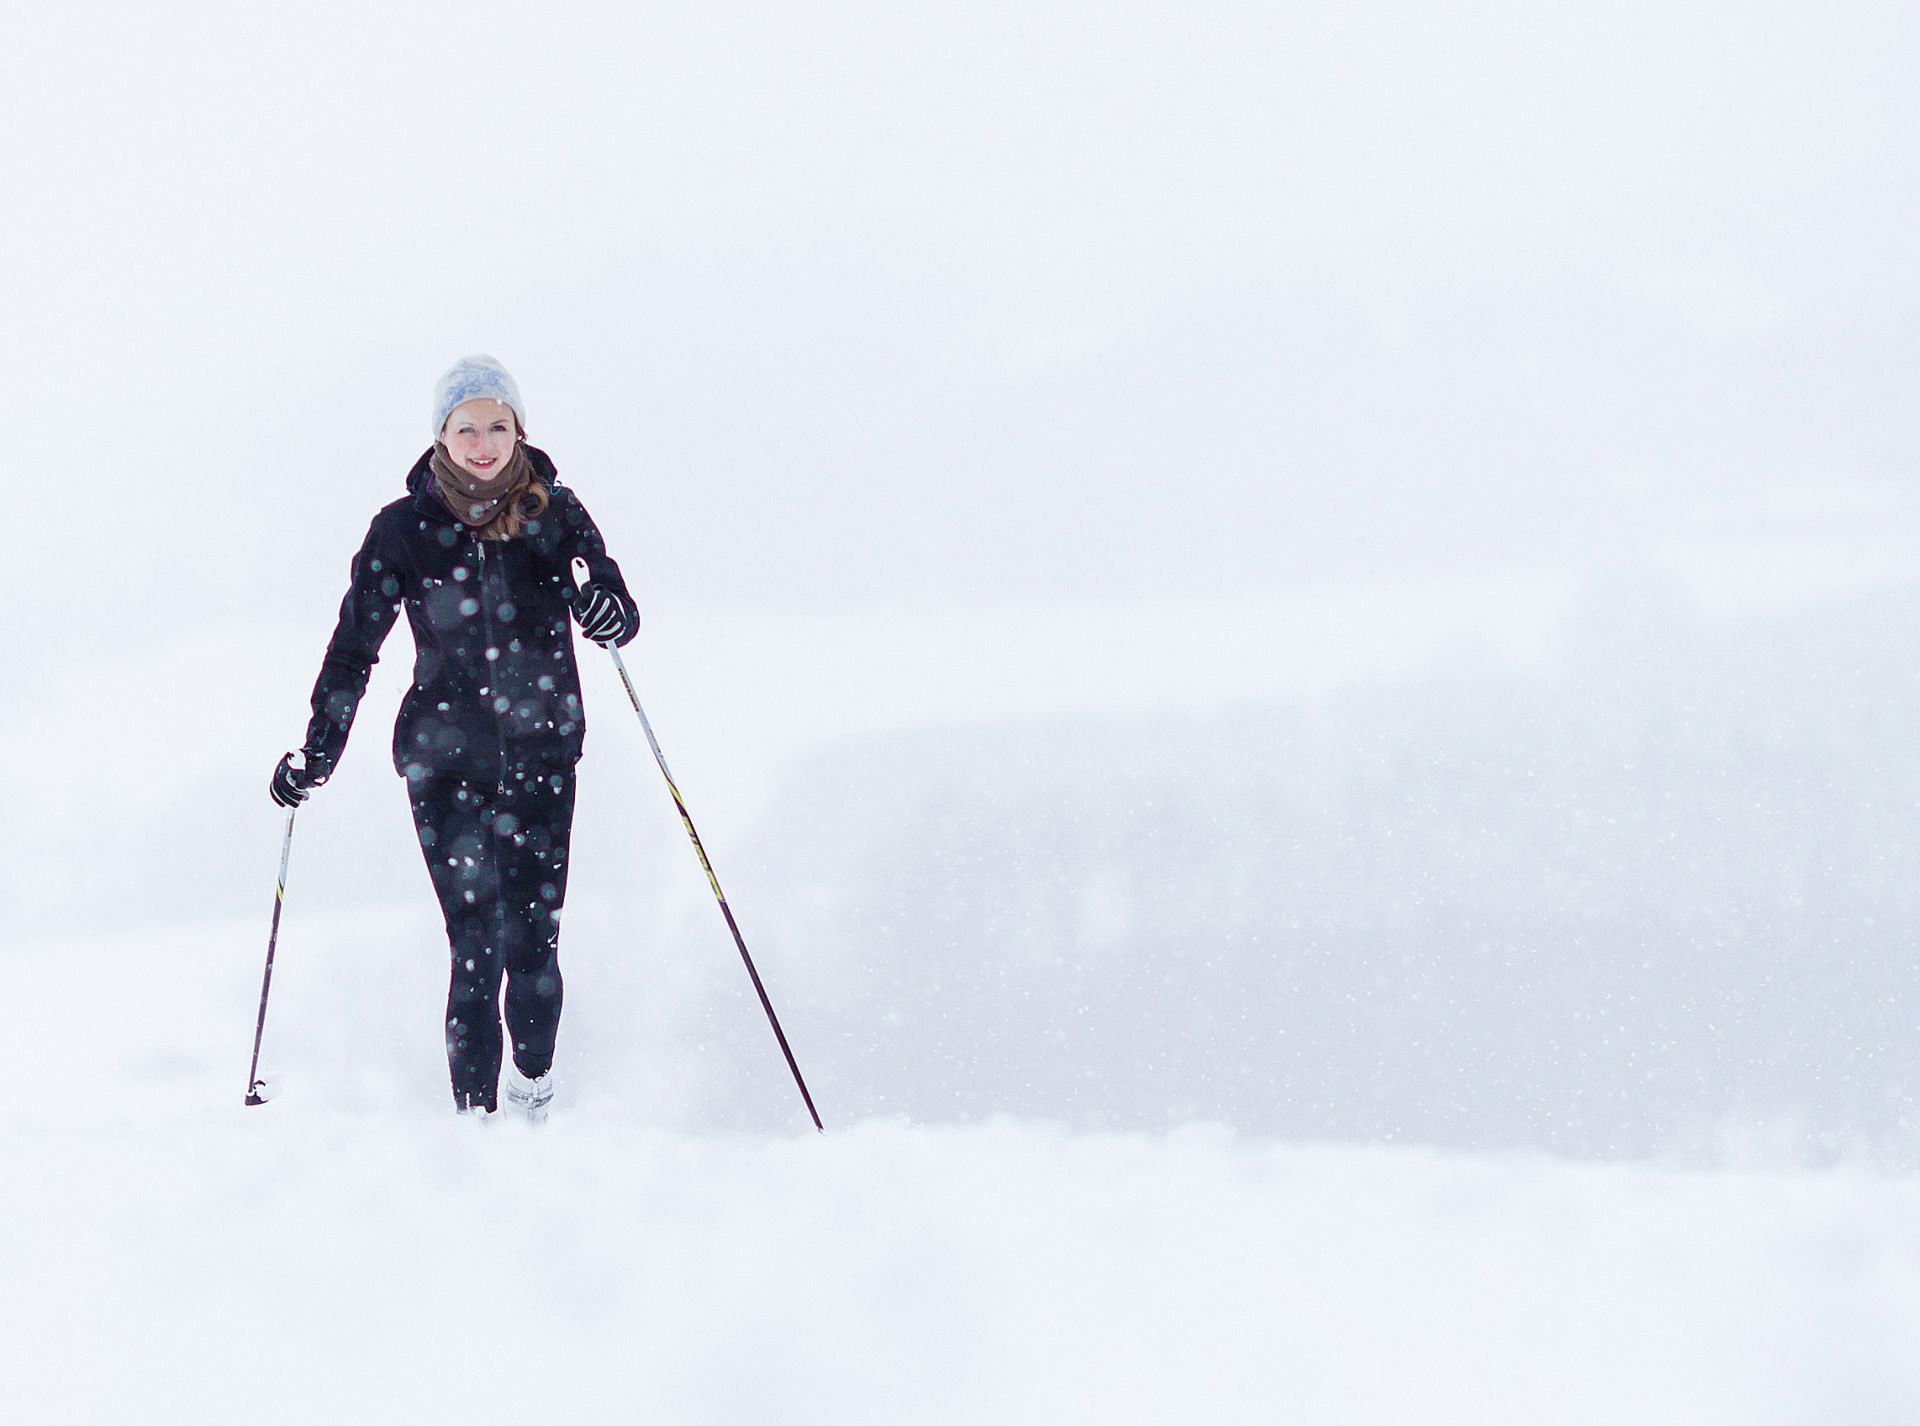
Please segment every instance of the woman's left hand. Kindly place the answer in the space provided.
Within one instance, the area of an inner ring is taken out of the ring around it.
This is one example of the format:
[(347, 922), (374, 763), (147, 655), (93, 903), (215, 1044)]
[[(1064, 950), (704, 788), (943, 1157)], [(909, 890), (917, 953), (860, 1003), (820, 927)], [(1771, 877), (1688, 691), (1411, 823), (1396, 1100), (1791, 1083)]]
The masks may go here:
[(620, 602), (605, 586), (589, 583), (581, 589), (575, 605), (575, 613), (585, 637), (603, 647), (612, 647), (625, 639), (630, 631), (627, 614)]

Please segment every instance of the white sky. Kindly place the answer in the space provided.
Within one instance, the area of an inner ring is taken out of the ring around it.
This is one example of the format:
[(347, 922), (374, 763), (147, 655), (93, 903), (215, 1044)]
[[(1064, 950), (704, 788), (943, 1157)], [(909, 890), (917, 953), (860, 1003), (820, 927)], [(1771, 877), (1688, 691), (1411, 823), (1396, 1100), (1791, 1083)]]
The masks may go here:
[[(1911, 523), (1916, 361), (1914, 12), (1902, 4), (1390, 4), (698, 6), (640, 15), (615, 6), (44, 7), (12, 20), (0, 82), (4, 381), (24, 468), (92, 489), (105, 595), (145, 609), (161, 589), (231, 614), (258, 580), (290, 581), (296, 621), (324, 623), (352, 544), (424, 442), (426, 392), (453, 356), (490, 349), (519, 375), (534, 426), (658, 600), (755, 609), (1244, 595), (1312, 581), (1591, 557), (1653, 538)], [(223, 494), (155, 524), (145, 484), (155, 473)], [(31, 589), (46, 572), (30, 558), (7, 576)], [(189, 553), (200, 538), (219, 546), (218, 573)]]

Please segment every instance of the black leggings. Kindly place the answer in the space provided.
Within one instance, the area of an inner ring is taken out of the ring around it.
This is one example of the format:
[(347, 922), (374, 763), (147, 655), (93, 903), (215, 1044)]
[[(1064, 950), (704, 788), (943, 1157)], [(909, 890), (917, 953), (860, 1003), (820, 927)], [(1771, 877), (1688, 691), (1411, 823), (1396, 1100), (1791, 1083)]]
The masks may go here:
[(564, 990), (557, 957), (559, 921), (565, 895), (569, 840), (574, 802), (572, 768), (515, 773), (502, 782), (435, 776), (410, 782), (410, 800), (417, 834), (445, 919), (452, 957), (445, 1039), (456, 1106), (494, 1108), (502, 1060), (500, 986), (505, 977), (505, 1015), (517, 1067), (531, 1077), (551, 1067)]

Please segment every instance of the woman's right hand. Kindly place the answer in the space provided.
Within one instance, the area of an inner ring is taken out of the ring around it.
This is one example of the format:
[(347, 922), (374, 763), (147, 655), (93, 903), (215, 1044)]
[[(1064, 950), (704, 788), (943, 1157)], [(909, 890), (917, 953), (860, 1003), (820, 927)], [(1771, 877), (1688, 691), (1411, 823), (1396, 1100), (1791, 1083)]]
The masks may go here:
[(270, 796), (273, 802), (282, 807), (295, 808), (306, 800), (312, 789), (324, 783), (325, 778), (312, 774), (310, 760), (304, 751), (285, 753), (277, 765), (270, 783)]

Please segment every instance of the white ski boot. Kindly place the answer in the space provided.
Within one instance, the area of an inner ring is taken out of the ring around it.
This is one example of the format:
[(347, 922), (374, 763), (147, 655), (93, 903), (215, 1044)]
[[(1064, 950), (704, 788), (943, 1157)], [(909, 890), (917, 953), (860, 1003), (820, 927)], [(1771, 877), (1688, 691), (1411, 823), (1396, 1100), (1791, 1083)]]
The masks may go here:
[(509, 1059), (502, 1081), (503, 1107), (524, 1115), (530, 1123), (539, 1124), (546, 1121), (554, 1090), (554, 1074), (551, 1066), (546, 1073), (536, 1078), (527, 1077)]

